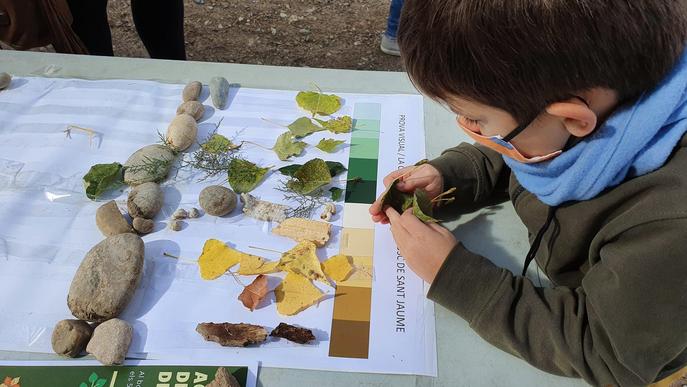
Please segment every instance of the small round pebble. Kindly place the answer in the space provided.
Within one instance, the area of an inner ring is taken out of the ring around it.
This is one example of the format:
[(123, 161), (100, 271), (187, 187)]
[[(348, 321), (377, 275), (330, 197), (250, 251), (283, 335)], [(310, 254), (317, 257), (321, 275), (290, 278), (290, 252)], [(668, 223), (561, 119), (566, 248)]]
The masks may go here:
[(188, 212), (188, 217), (191, 218), (199, 218), (200, 216), (200, 211), (196, 208), (191, 208)]
[(0, 74), (0, 90), (4, 90), (5, 89), (10, 85), (12, 77), (7, 73), (3, 72), (1, 73)]
[(187, 219), (189, 216), (188, 212), (184, 209), (180, 208), (173, 213), (172, 218), (174, 220), (176, 220)]
[(133, 219), (133, 227), (138, 233), (143, 234), (147, 234), (153, 231), (154, 226), (154, 222), (152, 220), (144, 218), (138, 217)]
[(237, 195), (231, 190), (225, 187), (217, 185), (213, 185), (207, 187), (200, 192), (199, 199), (199, 203), (202, 209), (208, 214), (215, 216), (223, 216), (229, 213), (235, 209), (237, 204)]
[(169, 228), (174, 231), (180, 231), (182, 228), (182, 222), (177, 220), (172, 220), (169, 224)]
[(57, 354), (70, 357), (75, 357), (81, 354), (85, 349), (88, 342), (92, 337), (93, 329), (86, 321), (69, 319), (67, 320), (62, 320), (56, 324), (52, 334), (51, 340), (52, 348)]

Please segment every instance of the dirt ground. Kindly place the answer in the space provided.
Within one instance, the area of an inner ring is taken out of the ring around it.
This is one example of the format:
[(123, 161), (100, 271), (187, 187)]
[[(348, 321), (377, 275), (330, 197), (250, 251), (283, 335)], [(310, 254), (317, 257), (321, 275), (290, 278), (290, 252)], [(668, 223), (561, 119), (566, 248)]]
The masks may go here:
[[(379, 48), (380, 34), (385, 30), (389, 1), (359, 0), (248, 0), (240, 1), (218, 0), (204, 0), (204, 4), (198, 4), (193, 0), (185, 0), (185, 31), (188, 60), (288, 66), (401, 71), (399, 58), (382, 54)], [(110, 0), (108, 12), (113, 38), (114, 51), (116, 56), (146, 57), (147, 53), (139, 39), (134, 27), (128, 0)]]

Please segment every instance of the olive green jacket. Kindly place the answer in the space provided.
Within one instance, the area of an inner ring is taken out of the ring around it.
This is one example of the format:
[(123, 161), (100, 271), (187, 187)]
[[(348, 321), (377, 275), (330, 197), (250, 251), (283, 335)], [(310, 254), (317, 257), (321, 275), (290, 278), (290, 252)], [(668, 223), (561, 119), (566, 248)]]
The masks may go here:
[[(572, 203), (557, 208), (552, 224), (544, 234), (535, 260), (554, 285), (553, 289), (538, 287), (526, 278), (494, 265), (489, 259), (471, 252), (459, 243), (449, 255), (431, 286), (428, 297), (464, 318), (479, 335), (492, 344), (549, 373), (582, 378), (592, 385), (645, 385), (665, 377), (687, 364), (687, 136), (685, 136), (665, 165), (652, 173), (628, 180), (590, 200)], [(520, 185), (499, 154), (479, 145), (462, 144), (447, 150), (431, 163), (444, 175), (444, 188), (457, 187), (457, 206), (483, 206), (507, 192), (516, 211), (528, 230), (531, 241), (545, 222), (549, 208)]]

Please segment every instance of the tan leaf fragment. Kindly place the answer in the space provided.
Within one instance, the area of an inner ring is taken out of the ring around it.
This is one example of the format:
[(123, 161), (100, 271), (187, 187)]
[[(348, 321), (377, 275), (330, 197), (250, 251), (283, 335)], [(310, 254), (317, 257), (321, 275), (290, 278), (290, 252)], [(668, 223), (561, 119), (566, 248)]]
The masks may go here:
[(234, 376), (223, 367), (219, 367), (216, 372), (214, 380), (210, 383), (205, 386), (207, 387), (241, 387), (241, 385)]
[(307, 241), (301, 241), (293, 248), (283, 254), (278, 266), (282, 270), (300, 275), (312, 280), (317, 280), (329, 285), (329, 284), (322, 270), (320, 262), (316, 254), (316, 246), (313, 242)]
[(238, 299), (242, 302), (244, 306), (252, 311), (257, 308), (257, 307), (264, 298), (268, 292), (268, 277), (261, 274), (257, 276), (253, 282), (244, 288), (244, 289), (238, 297)]
[(353, 265), (351, 263), (351, 257), (343, 254), (339, 254), (331, 257), (322, 263), (322, 268), (325, 274), (337, 282), (343, 281), (347, 279), (354, 269)]
[(294, 315), (306, 309), (322, 299), (323, 293), (306, 278), (293, 272), (289, 272), (281, 283), (277, 287), (274, 291), (276, 300), (278, 313), (289, 316)]
[(330, 237), (331, 228), (331, 224), (324, 222), (301, 218), (289, 218), (278, 224), (280, 225), (272, 230), (274, 234), (290, 238), (298, 242), (306, 240), (307, 241), (311, 241), (319, 247), (323, 247), (328, 241)]

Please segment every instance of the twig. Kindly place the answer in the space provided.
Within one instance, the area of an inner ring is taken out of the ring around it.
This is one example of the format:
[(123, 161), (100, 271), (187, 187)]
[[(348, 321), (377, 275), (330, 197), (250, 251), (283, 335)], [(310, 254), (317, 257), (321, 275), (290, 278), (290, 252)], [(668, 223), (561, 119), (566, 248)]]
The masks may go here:
[(68, 124), (67, 129), (63, 130), (63, 133), (65, 133), (67, 138), (71, 139), (71, 134), (72, 130), (78, 130), (86, 133), (89, 139), (89, 146), (92, 146), (92, 142), (94, 138), (100, 135), (100, 133), (99, 133), (94, 130), (89, 128), (85, 128), (73, 125), (69, 125)]
[(277, 254), (282, 254), (284, 253), (275, 250), (264, 248), (259, 247), (255, 246), (248, 246), (248, 247), (253, 249), (266, 251), (270, 252), (279, 253)]

